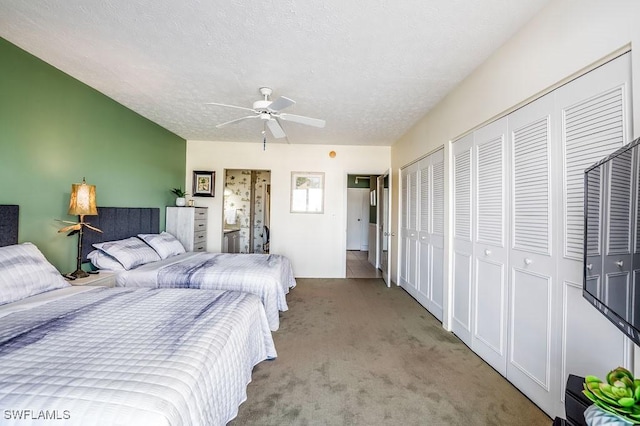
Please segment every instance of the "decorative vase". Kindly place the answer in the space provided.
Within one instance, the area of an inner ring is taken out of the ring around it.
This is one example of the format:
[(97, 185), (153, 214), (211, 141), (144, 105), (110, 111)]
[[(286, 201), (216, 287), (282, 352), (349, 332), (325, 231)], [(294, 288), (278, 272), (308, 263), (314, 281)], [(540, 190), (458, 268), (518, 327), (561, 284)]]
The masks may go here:
[(186, 198), (182, 197), (178, 197), (175, 202), (176, 206), (181, 207), (185, 206), (186, 204)]
[(587, 425), (592, 426), (630, 426), (634, 424), (630, 421), (622, 418), (606, 411), (599, 407), (595, 405), (591, 405), (585, 410), (584, 415)]

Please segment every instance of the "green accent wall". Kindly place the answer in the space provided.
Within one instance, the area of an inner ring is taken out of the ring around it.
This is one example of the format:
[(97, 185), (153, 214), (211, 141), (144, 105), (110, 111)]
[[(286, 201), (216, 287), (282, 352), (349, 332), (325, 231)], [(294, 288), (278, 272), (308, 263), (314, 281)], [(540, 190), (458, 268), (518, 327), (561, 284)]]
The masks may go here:
[(169, 192), (172, 187), (184, 187), (186, 172), (186, 141), (174, 134), (10, 43), (0, 38), (0, 156), (0, 204), (18, 204), (20, 208), (19, 241), (32, 241), (61, 272), (74, 271), (77, 252), (77, 236), (69, 237), (56, 231), (63, 225), (55, 219), (74, 220), (78, 218), (67, 215), (71, 184), (81, 182), (84, 176), (89, 184), (96, 185), (97, 206), (130, 207), (160, 207), (162, 228), (164, 224), (165, 206), (174, 203), (174, 196)]

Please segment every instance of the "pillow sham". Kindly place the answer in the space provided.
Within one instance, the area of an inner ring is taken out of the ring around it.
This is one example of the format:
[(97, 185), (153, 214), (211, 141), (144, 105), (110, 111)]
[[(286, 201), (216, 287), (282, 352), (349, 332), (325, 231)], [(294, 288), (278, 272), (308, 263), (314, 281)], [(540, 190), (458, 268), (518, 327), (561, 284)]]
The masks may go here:
[(119, 271), (124, 271), (125, 269), (121, 263), (114, 258), (102, 251), (97, 249), (90, 252), (87, 257), (96, 268), (104, 270)]
[(37, 294), (52, 290), (70, 286), (54, 266), (50, 264), (37, 247), (31, 243), (22, 244), (0, 247), (0, 305), (16, 301)]
[(163, 231), (159, 234), (138, 234), (138, 236), (154, 250), (155, 250), (162, 260), (169, 257), (185, 253), (185, 247), (171, 234)]
[(136, 237), (131, 237), (126, 239), (100, 243), (93, 244), (93, 247), (102, 251), (115, 259), (127, 270), (151, 262), (161, 260), (156, 252), (140, 239)]

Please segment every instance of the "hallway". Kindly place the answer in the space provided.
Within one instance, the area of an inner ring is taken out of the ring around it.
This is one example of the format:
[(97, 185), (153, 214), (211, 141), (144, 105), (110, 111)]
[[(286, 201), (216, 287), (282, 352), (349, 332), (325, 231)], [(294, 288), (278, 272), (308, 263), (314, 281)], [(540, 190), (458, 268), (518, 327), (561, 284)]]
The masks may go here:
[(381, 278), (381, 271), (375, 268), (368, 260), (368, 251), (347, 250), (346, 253), (346, 278)]

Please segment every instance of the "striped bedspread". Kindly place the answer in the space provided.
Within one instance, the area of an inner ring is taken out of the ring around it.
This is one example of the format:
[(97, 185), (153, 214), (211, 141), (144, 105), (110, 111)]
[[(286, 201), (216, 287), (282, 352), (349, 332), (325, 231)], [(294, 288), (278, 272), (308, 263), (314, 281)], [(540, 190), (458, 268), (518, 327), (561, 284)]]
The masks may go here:
[(223, 425), (237, 415), (238, 406), (246, 399), (246, 386), (250, 382), (252, 368), (261, 361), (277, 357), (263, 309), (258, 298), (248, 293), (213, 291), (205, 299), (195, 292), (176, 289), (95, 289), (4, 316), (0, 322), (0, 424), (150, 425)]
[(287, 311), (286, 295), (296, 284), (290, 261), (284, 256), (272, 254), (237, 254), (198, 252), (175, 256), (172, 261), (154, 262), (135, 269), (119, 273), (117, 279), (118, 285), (130, 287), (188, 288), (242, 291), (251, 293), (260, 297), (265, 309), (271, 330), (276, 331), (279, 327), (279, 311)]

